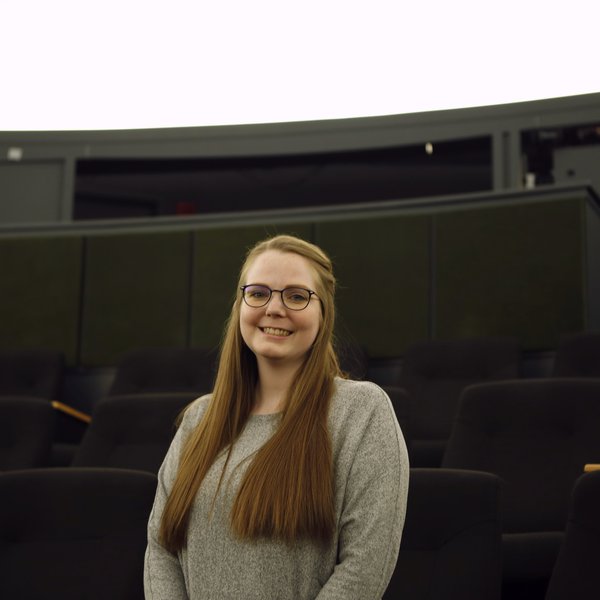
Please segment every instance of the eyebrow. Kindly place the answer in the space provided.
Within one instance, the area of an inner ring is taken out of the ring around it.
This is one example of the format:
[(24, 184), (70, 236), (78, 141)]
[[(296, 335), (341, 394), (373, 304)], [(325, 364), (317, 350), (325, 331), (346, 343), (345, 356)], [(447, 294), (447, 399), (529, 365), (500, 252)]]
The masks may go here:
[[(313, 288), (305, 284), (287, 284), (281, 289), (295, 288), (299, 288), (306, 289), (310, 291), (314, 291)], [(248, 285), (259, 285), (273, 289), (269, 285), (265, 283), (256, 282), (253, 282), (245, 284)]]

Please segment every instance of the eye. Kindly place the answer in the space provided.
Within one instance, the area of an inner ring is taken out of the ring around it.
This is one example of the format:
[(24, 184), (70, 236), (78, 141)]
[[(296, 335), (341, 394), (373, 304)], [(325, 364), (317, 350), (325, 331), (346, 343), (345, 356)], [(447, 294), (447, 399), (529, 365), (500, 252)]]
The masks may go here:
[(271, 294), (271, 290), (265, 286), (259, 285), (250, 285), (244, 289), (244, 296), (249, 300), (267, 300)]
[(245, 289), (245, 293), (246, 297), (259, 300), (261, 299), (265, 299), (271, 294), (267, 288), (260, 286), (250, 286)]
[(300, 289), (293, 288), (285, 290), (285, 300), (290, 303), (297, 304), (306, 304), (310, 296), (308, 291)]

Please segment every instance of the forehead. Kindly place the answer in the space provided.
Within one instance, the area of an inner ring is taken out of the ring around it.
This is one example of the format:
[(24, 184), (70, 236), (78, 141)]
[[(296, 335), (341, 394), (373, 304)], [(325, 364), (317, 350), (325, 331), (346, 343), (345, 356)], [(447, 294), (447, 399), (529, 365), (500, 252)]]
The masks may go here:
[(316, 282), (315, 271), (309, 260), (295, 253), (275, 250), (268, 250), (261, 254), (253, 260), (247, 271), (245, 283), (258, 283), (267, 285), (271, 287), (280, 289), (289, 286), (297, 285), (314, 289)]

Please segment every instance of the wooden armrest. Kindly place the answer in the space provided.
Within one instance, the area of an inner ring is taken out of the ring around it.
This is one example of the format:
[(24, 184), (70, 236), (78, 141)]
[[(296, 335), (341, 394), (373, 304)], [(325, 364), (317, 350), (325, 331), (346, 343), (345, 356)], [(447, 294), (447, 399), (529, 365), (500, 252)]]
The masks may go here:
[(90, 415), (73, 408), (68, 405), (58, 401), (52, 401), (53, 408), (76, 419), (85, 423), (90, 423), (92, 419)]
[(600, 470), (600, 464), (595, 464), (589, 463), (584, 466), (584, 472), (589, 472), (593, 471)]

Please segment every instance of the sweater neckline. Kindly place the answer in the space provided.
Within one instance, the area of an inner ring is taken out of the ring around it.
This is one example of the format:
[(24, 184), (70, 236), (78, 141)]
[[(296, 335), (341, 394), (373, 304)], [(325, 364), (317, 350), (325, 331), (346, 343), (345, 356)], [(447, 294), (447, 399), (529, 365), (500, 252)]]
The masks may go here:
[(281, 411), (273, 413), (266, 413), (250, 414), (248, 418), (249, 421), (267, 421), (274, 420), (281, 417), (282, 413)]

